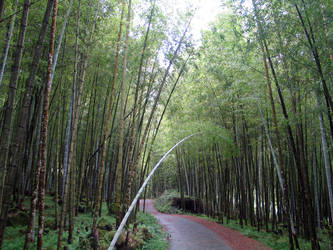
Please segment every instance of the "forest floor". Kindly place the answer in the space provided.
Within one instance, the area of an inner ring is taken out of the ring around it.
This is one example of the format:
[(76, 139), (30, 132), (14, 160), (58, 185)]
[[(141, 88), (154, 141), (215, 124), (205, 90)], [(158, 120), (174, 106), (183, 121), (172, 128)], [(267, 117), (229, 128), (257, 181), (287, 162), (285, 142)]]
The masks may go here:
[[(133, 222), (129, 226), (130, 232), (129, 239), (129, 244), (126, 249), (149, 250), (166, 249), (168, 244), (166, 238), (166, 234), (156, 220), (151, 214), (139, 212), (136, 218), (137, 229), (135, 234), (133, 234)], [(23, 249), (25, 234), (29, 220), (29, 215), (30, 199), (27, 197), (22, 207), (18, 208), (14, 207), (10, 209), (9, 218), (4, 237), (3, 250), (12, 250)], [(68, 250), (85, 249), (92, 249), (93, 241), (91, 236), (92, 216), (92, 208), (87, 206), (83, 203), (79, 206), (84, 210), (75, 217), (75, 224), (72, 244), (67, 243), (68, 231), (66, 228), (64, 234), (63, 247)], [(55, 224), (55, 206), (54, 197), (47, 195), (45, 201), (45, 220), (44, 243), (43, 249), (48, 250), (55, 250), (57, 246), (58, 234)], [(115, 221), (115, 217), (108, 214), (107, 206), (103, 202), (102, 211), (102, 215), (98, 221), (99, 245), (101, 250), (108, 249), (116, 230)], [(118, 241), (118, 246), (124, 244), (126, 235), (124, 231)], [(37, 239), (31, 245), (30, 249), (36, 249)], [(59, 204), (59, 211), (61, 211), (61, 204)], [(35, 230), (38, 230), (38, 222)]]
[[(153, 214), (168, 233), (168, 237), (170, 245), (170, 250), (175, 250), (180, 249), (185, 250), (189, 249), (193, 250), (210, 249), (217, 249), (226, 250), (233, 249), (238, 250), (271, 249), (264, 246), (256, 240), (249, 238), (234, 230), (230, 229), (211, 221), (201, 218), (195, 216), (175, 214), (164, 214), (157, 211), (154, 205), (154, 201), (149, 199), (150, 200), (146, 200), (145, 210), (148, 212)], [(140, 204), (140, 205), (142, 209), (142, 204)]]

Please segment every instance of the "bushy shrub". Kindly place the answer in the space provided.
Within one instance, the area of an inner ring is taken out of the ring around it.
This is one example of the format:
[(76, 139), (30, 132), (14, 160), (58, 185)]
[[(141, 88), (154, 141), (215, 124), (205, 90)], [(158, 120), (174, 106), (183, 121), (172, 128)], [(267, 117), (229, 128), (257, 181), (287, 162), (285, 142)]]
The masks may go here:
[(177, 191), (173, 190), (165, 190), (161, 196), (157, 199), (155, 201), (155, 206), (158, 211), (164, 213), (180, 213), (182, 212), (178, 209), (172, 206), (173, 200), (175, 197), (179, 197), (179, 193)]

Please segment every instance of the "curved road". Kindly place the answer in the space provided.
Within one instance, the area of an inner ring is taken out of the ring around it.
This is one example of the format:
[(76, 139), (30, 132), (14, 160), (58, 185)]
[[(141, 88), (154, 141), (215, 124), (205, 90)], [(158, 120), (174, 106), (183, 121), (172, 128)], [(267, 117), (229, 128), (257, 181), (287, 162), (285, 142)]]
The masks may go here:
[[(146, 200), (145, 209), (148, 212), (153, 214), (168, 233), (168, 235), (170, 250), (229, 250), (233, 249), (250, 250), (259, 249), (264, 250), (271, 249), (262, 245), (258, 242), (252, 239), (248, 238), (236, 231), (224, 227), (216, 223), (200, 218), (194, 216), (178, 215), (174, 215), (159, 213), (154, 206), (153, 200)], [(142, 211), (143, 205), (143, 200), (140, 200), (140, 208)]]
[(232, 248), (227, 245), (214, 231), (208, 230), (205, 226), (184, 218), (172, 215), (159, 213), (154, 206), (152, 200), (146, 200), (145, 211), (152, 213), (156, 217), (158, 221), (165, 229), (168, 233), (168, 236), (170, 244), (170, 250), (201, 250), (205, 249), (216, 250), (231, 250)]

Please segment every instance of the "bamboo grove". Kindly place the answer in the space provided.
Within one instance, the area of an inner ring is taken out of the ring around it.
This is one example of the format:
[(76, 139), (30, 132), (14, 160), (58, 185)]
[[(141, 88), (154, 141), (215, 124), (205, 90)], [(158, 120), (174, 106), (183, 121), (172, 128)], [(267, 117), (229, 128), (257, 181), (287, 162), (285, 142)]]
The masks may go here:
[(149, 195), (157, 195), (167, 188), (178, 188), (182, 197), (189, 195), (202, 200), (205, 214), (239, 221), (267, 231), (287, 230), (291, 249), (298, 248), (298, 236), (311, 240), (312, 249), (320, 249), (320, 235), (326, 230), (332, 233), (333, 199), (331, 181), (331, 167), (333, 135), (332, 103), (333, 41), (332, 30), (333, 8), (330, 0), (282, 0), (223, 1), (224, 12), (203, 32), (201, 44), (195, 46), (191, 34), (191, 21), (195, 13), (195, 8), (179, 14), (171, 13), (167, 6), (168, 1), (82, 0), (0, 0), (0, 119), (1, 123), (0, 156), (0, 249), (6, 228), (9, 210), (13, 207), (20, 207), (25, 199), (31, 199), (30, 218), (26, 231), (24, 249), (28, 249), (35, 240), (39, 249), (43, 248), (46, 193), (56, 200), (54, 223), (58, 231), (58, 249), (62, 249), (64, 240), (71, 242), (75, 233), (74, 222), (82, 203), (91, 209), (93, 222), (90, 229), (98, 249), (98, 234), (97, 221), (102, 215), (102, 203), (107, 203), (108, 213), (116, 215), (117, 226), (150, 168), (169, 147), (187, 135), (200, 132), (198, 136), (177, 149), (155, 176), (149, 188)]
[(331, 183), (332, 135), (332, 108), (331, 104), (332, 86), (332, 6), (330, 1), (305, 1), (233, 1), (228, 5), (232, 11), (221, 15), (203, 34), (202, 43), (190, 65), (179, 89), (173, 97), (158, 139), (169, 138), (167, 142), (158, 144), (161, 151), (165, 150), (165, 145), (187, 134), (200, 131), (201, 135), (177, 150), (175, 157), (169, 159), (169, 166), (160, 171), (153, 181), (151, 189), (153, 195), (159, 195), (166, 189), (177, 187), (182, 199), (187, 195), (200, 200), (203, 204), (203, 211), (208, 215), (219, 218), (222, 223), (236, 218), (241, 225), (248, 224), (258, 229), (278, 234), (282, 231), (289, 232), (290, 249), (299, 248), (298, 238), (305, 238), (311, 241), (312, 249), (319, 249), (323, 232), (332, 232), (332, 188)]
[[(9, 211), (12, 207), (20, 207), (25, 199), (31, 199), (30, 221), (27, 227), (24, 249), (29, 249), (33, 241), (38, 240), (37, 249), (43, 249), (45, 210), (45, 194), (51, 194), (56, 200), (54, 223), (58, 229), (58, 249), (62, 249), (62, 241), (67, 240), (70, 244), (75, 233), (74, 222), (82, 202), (93, 211), (92, 235), (98, 236), (97, 221), (101, 214), (101, 204), (106, 201), (110, 214), (115, 214), (119, 223), (147, 169), (141, 166), (148, 160), (144, 156), (148, 143), (157, 132), (153, 124), (161, 117), (157, 108), (166, 95), (170, 98), (186, 63), (190, 54), (191, 47), (187, 35), (190, 16), (179, 20), (180, 28), (170, 22), (155, 1), (90, 1), (81, 0), (59, 1), (55, 0), (41, 1), (1, 1), (1, 51), (3, 48), (1, 78), (1, 200), (0, 247), (3, 242)], [(95, 237), (95, 248), (98, 248), (98, 237)], [(64, 239), (64, 230), (68, 231), (68, 238)]]

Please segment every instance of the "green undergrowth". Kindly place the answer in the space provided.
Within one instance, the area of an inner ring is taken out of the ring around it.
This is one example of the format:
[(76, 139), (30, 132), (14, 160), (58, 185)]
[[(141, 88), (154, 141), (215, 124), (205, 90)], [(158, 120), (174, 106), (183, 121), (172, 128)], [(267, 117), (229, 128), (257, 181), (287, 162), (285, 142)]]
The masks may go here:
[[(271, 249), (285, 250), (289, 249), (289, 241), (288, 236), (286, 231), (283, 231), (282, 235), (270, 232), (266, 232), (264, 228), (258, 231), (258, 229), (249, 225), (240, 225), (238, 220), (229, 219), (228, 224), (226, 218), (224, 217), (223, 221), (226, 222), (221, 225), (237, 231), (248, 237), (256, 240), (260, 242), (264, 245), (273, 248)], [(162, 195), (155, 200), (155, 205), (156, 209), (160, 212), (167, 213), (175, 213), (172, 211), (177, 211), (177, 213), (181, 213), (185, 214), (199, 217), (221, 224), (220, 220), (216, 216), (216, 218), (209, 217), (203, 214), (194, 214), (182, 211), (178, 209), (171, 206), (173, 197), (179, 197), (179, 193), (173, 190), (166, 190)], [(323, 232), (320, 236), (320, 245), (321, 249), (330, 249), (330, 244), (327, 231), (323, 231)], [(311, 242), (308, 241), (299, 237), (298, 239), (300, 247), (300, 249), (311, 250)]]
[(163, 250), (168, 249), (168, 242), (166, 238), (167, 235), (160, 224), (159, 225), (155, 217), (149, 213), (138, 212), (137, 217), (137, 222), (139, 222), (139, 224), (138, 228), (144, 227), (148, 229), (149, 233), (151, 233), (152, 238), (145, 243), (141, 249), (144, 250)]
[(179, 193), (177, 191), (173, 190), (166, 190), (159, 198), (155, 200), (154, 204), (156, 208), (159, 212), (166, 213), (171, 213), (173, 214), (178, 213), (182, 213), (182, 211), (172, 206), (172, 201), (173, 197), (179, 197)]
[[(168, 245), (166, 238), (166, 234), (156, 220), (152, 215), (139, 212), (137, 216), (136, 222), (138, 226), (135, 235), (133, 232), (133, 224), (130, 224), (128, 229), (131, 231), (129, 238), (129, 249), (146, 249), (150, 250), (157, 249), (167, 249)], [(12, 209), (9, 214), (9, 224), (6, 228), (3, 245), (3, 250), (23, 249), (25, 238), (25, 233), (27, 229), (27, 225), (29, 218), (30, 201), (28, 199), (24, 204), (22, 209)], [(72, 243), (68, 244), (67, 240), (68, 236), (68, 231), (64, 231), (63, 238), (63, 249), (91, 249), (93, 242), (91, 234), (92, 220), (92, 209), (86, 208), (87, 213), (79, 213), (75, 220), (74, 234)], [(52, 196), (45, 197), (45, 229), (43, 249), (48, 250), (52, 250), (57, 248), (58, 232), (55, 227), (55, 203)], [(106, 204), (103, 204), (102, 209), (103, 216), (98, 220), (99, 244), (101, 250), (108, 248), (116, 231), (115, 220), (114, 216), (108, 215)], [(118, 243), (124, 243), (127, 235), (124, 231), (119, 238)], [(37, 241), (37, 233), (33, 244), (31, 244), (30, 249), (36, 249)], [(36, 234), (38, 225), (38, 217), (36, 220)], [(62, 208), (59, 207), (59, 214)]]

